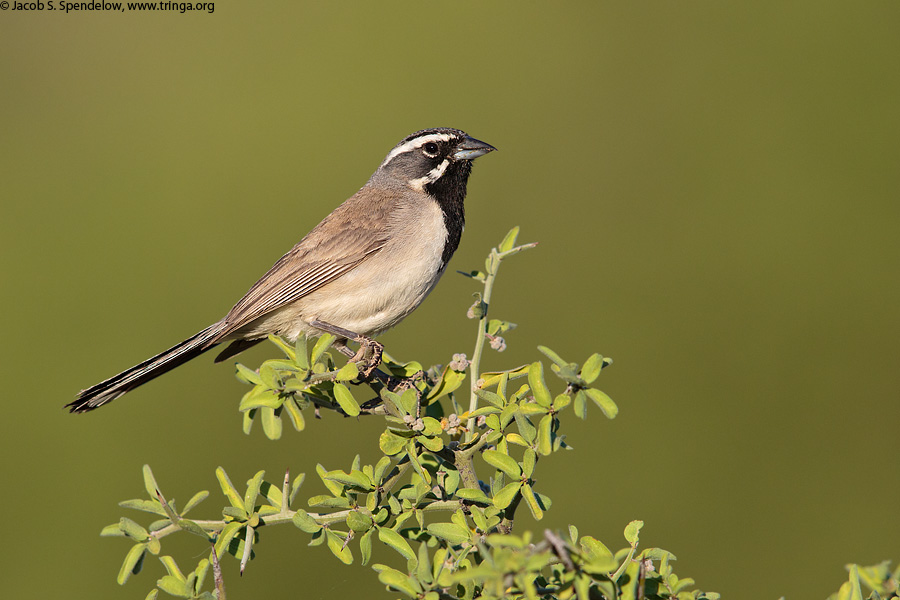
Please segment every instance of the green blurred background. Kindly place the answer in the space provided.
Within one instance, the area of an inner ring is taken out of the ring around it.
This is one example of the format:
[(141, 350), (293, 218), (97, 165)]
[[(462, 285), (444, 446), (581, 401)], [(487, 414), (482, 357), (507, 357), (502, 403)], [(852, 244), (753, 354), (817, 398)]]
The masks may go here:
[[(211, 516), (219, 497), (213, 471), (220, 464), (240, 483), (262, 467), (276, 481), (285, 468), (313, 473), (316, 462), (343, 469), (357, 452), (368, 462), (377, 457), (378, 422), (330, 417), (275, 442), (241, 433), (236, 404), (244, 390), (226, 367), (203, 357), (94, 414), (72, 417), (61, 408), (78, 390), (148, 357), (218, 319), (277, 258), (366, 179), (393, 145), (412, 131), (431, 126), (457, 126), (501, 149), (479, 161), (469, 187), (468, 227), (451, 269), (475, 268), (513, 224), (540, 247), (505, 264), (496, 291), (493, 315), (519, 323), (505, 354), (487, 356), (486, 367), (507, 367), (536, 359), (536, 344), (546, 344), (575, 361), (597, 350), (616, 359), (599, 383), (620, 404), (620, 417), (609, 423), (597, 412), (568, 432), (575, 453), (548, 459), (538, 489), (569, 485), (573, 468), (591, 465), (538, 525), (523, 516), (518, 528), (564, 527), (569, 522), (619, 548), (629, 519), (645, 520), (642, 542), (677, 554), (676, 571), (729, 598), (824, 598), (845, 580), (844, 563), (899, 559), (900, 220), (900, 2), (617, 2), (525, 3), (468, 1), (451, 3), (216, 3), (214, 14), (0, 12), (0, 185), (6, 416), (2, 422), (5, 597), (143, 598), (162, 570), (152, 562), (122, 590), (114, 580), (128, 544), (98, 537), (100, 528), (123, 514), (115, 502), (142, 494), (141, 465), (150, 462), (165, 492), (183, 501), (199, 488), (214, 492), (198, 512)], [(225, 568), (231, 598), (368, 596), (381, 587), (369, 569), (345, 568), (292, 527), (265, 531), (258, 558), (240, 580), (233, 560)], [(383, 340), (397, 358), (446, 363), (453, 352), (472, 352), (475, 325), (464, 317), (474, 284), (450, 273), (422, 308)], [(167, 539), (164, 548), (187, 566), (205, 552), (194, 540)], [(241, 357), (250, 365), (277, 353), (268, 346)], [(322, 489), (310, 479), (306, 496)]]

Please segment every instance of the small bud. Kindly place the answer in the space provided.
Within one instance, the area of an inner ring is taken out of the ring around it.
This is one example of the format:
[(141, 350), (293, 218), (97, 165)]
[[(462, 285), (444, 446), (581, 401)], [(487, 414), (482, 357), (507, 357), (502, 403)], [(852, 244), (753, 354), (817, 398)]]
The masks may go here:
[(452, 361), (447, 365), (453, 370), (459, 372), (465, 371), (468, 367), (469, 363), (465, 354), (461, 353), (458, 353), (453, 355)]
[(491, 348), (499, 352), (503, 352), (506, 348), (506, 343), (503, 337), (497, 336), (489, 336)]
[(485, 304), (480, 298), (468, 309), (467, 313), (467, 318), (472, 319), (480, 319), (484, 317), (486, 313), (486, 309)]

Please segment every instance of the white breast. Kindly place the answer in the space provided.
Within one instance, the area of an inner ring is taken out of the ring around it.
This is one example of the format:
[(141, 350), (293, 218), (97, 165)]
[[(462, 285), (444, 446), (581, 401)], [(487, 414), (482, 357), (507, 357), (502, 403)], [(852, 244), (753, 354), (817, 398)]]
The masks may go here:
[(390, 225), (390, 239), (384, 248), (338, 279), (279, 311), (270, 322), (277, 321), (276, 329), (289, 338), (295, 338), (302, 332), (312, 333), (307, 323), (314, 319), (326, 322), (364, 335), (375, 336), (397, 324), (420, 304), (435, 286), (443, 272), (442, 255), (448, 236), (440, 207), (430, 199), (417, 205), (400, 204)]

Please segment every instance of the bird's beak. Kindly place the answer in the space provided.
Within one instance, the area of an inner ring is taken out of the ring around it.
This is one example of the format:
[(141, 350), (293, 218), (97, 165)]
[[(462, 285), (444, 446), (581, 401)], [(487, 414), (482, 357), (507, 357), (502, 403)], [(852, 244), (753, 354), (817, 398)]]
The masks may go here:
[(451, 157), (456, 160), (472, 160), (497, 149), (491, 145), (476, 139), (467, 136), (464, 140), (457, 145), (456, 150)]

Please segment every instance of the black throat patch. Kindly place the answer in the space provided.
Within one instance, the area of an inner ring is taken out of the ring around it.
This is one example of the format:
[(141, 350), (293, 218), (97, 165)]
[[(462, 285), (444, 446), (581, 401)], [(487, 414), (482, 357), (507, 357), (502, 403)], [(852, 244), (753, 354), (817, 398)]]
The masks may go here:
[(467, 181), (472, 170), (472, 162), (467, 160), (450, 163), (443, 176), (436, 181), (424, 186), (425, 191), (434, 198), (442, 210), (444, 222), (448, 236), (442, 255), (442, 271), (447, 264), (458, 247), (460, 242), (465, 223), (464, 201), (466, 194)]

